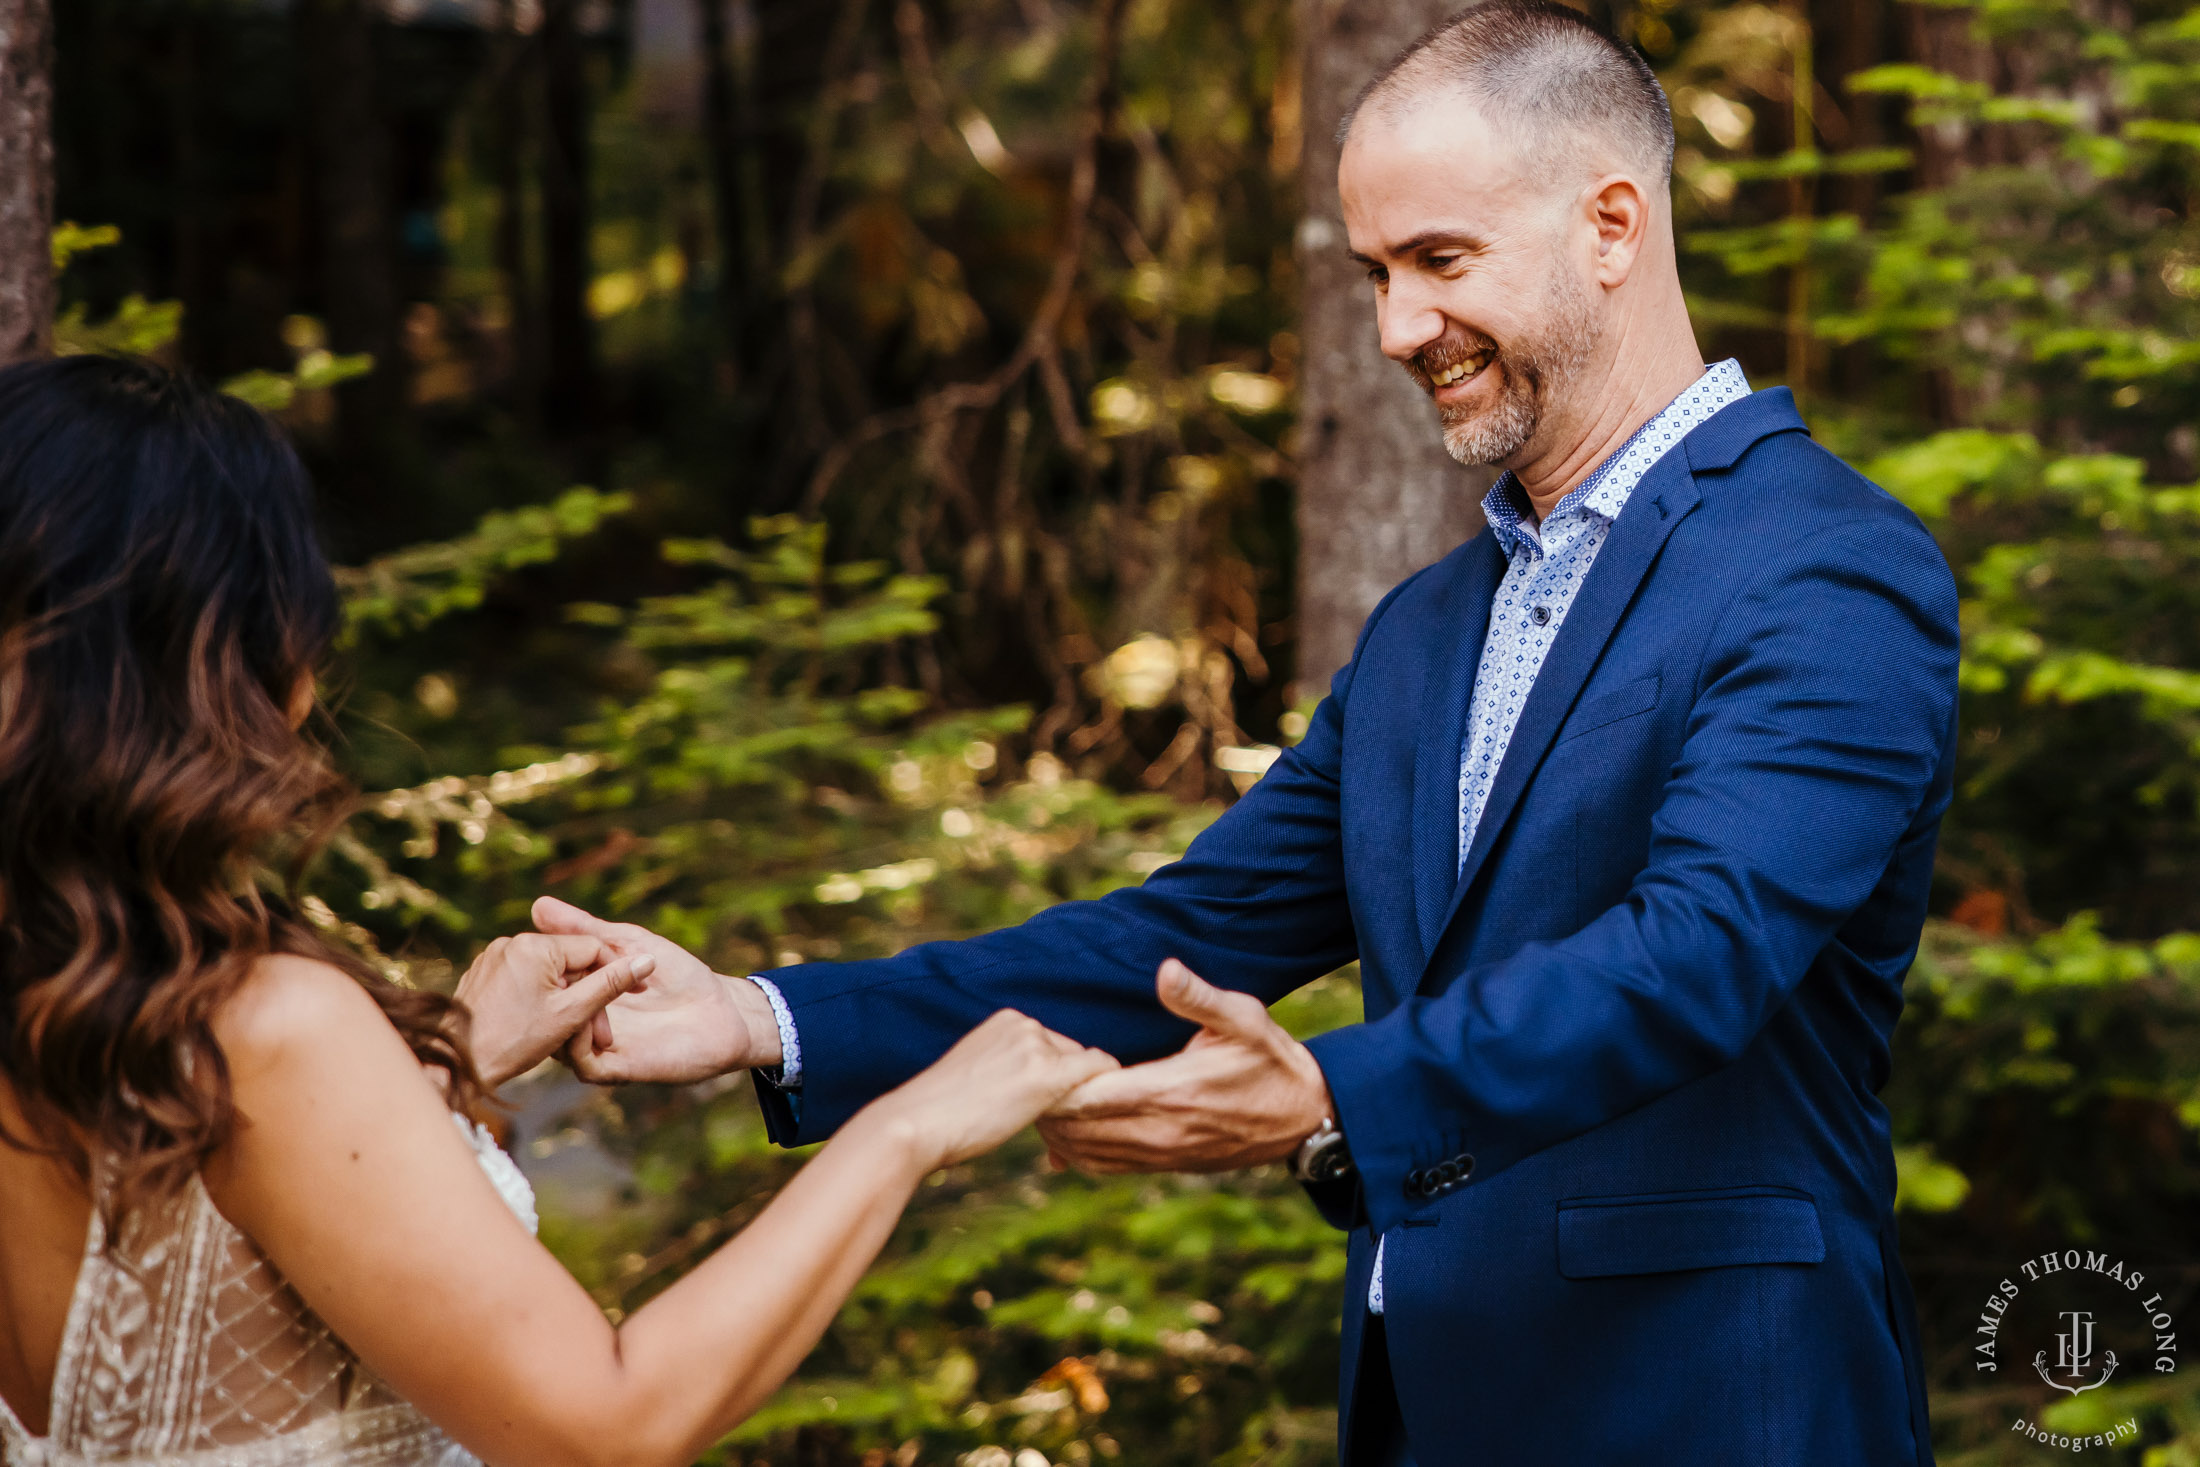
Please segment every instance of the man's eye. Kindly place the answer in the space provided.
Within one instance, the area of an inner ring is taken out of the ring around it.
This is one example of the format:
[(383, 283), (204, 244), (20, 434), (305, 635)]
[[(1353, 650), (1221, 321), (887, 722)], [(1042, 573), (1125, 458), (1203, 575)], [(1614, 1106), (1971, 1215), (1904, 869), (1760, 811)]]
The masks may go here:
[(1449, 269), (1463, 257), (1457, 254), (1444, 254), (1429, 257), (1427, 262), (1431, 268), (1438, 270)]
[(1379, 266), (1369, 267), (1367, 274), (1370, 281), (1379, 287), (1387, 283), (1388, 273), (1386, 268)]

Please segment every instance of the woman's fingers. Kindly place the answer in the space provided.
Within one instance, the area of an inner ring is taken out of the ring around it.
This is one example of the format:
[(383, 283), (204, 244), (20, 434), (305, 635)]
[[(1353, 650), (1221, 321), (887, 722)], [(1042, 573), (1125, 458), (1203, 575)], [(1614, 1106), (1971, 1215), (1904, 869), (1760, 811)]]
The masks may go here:
[(492, 940), (461, 981), (458, 995), (472, 1013), (471, 1046), (479, 1073), (491, 1088), (524, 1072), (565, 1045), (579, 1032), (605, 1025), (604, 1009), (621, 996), (641, 986), (657, 966), (656, 957), (638, 952), (619, 958), (607, 944), (592, 936), (529, 934)]
[(1054, 1105), (1064, 1095), (1118, 1065), (1112, 1056), (1086, 1047), (1017, 1012), (1003, 1009), (988, 1017), (933, 1066), (897, 1092), (898, 1102), (941, 1145), (941, 1164), (949, 1164), (995, 1148)]
[(1036, 1094), (1029, 1096), (1043, 1111), (1099, 1075), (1121, 1067), (1111, 1054), (1087, 1047), (1013, 1010), (1002, 1010), (986, 1022), (1001, 1027), (1005, 1042), (1016, 1047), (1030, 1074)]
[(560, 1002), (566, 1020), (576, 1029), (585, 1021), (601, 1019), (603, 1010), (620, 996), (640, 986), (655, 969), (655, 958), (645, 954), (616, 960), (597, 967), (566, 985)]
[(1061, 1043), (1054, 1047), (1055, 1076), (1060, 1086), (1056, 1098), (1067, 1095), (1102, 1075), (1123, 1068), (1114, 1056), (1102, 1050), (1086, 1047), (1056, 1035), (1050, 1035)]
[(573, 975), (594, 973), (614, 961), (619, 953), (607, 940), (594, 935), (530, 932), (495, 939), (484, 952), (484, 958), (527, 965), (535, 969), (549, 982), (563, 984), (572, 981)]

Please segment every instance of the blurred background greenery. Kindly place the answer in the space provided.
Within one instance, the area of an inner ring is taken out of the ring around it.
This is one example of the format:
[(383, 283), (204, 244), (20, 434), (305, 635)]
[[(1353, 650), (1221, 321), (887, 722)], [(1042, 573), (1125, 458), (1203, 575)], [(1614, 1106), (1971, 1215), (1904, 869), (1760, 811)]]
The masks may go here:
[[(369, 796), (315, 876), (316, 914), (414, 983), (442, 984), (542, 890), (660, 927), (728, 969), (887, 952), (1136, 882), (1168, 860), (1298, 733), (1351, 619), (1299, 589), (1365, 527), (1345, 493), (1314, 494), (1301, 400), (1355, 351), (1306, 325), (1355, 287), (1322, 265), (1319, 70), (1346, 22), (1403, 40), (1443, 9), (1342, 0), (66, 0), (53, 7), (57, 341), (187, 363), (283, 416), (315, 464), (352, 608), (330, 733)], [(1942, 1462), (2024, 1461), (2016, 1413), (2073, 1431), (2135, 1415), (2147, 1467), (2200, 1463), (2200, 1388), (2142, 1367), (2076, 1400), (1971, 1367), (1978, 1302), (2020, 1259), (2066, 1244), (2112, 1249), (2193, 1310), (2200, 1241), (2200, 12), (2160, 0), (1600, 0), (1593, 13), (1639, 46), (1667, 80), (1681, 143), (1674, 202), (1705, 353), (1795, 389), (1818, 435), (1927, 518), (1963, 579), (1966, 650), (1960, 780), (1892, 1081), (1907, 1258), (1920, 1292)], [(1341, 1245), (1281, 1175), (1098, 1182), (1047, 1174), (1029, 1141), (936, 1178), (800, 1379), (710, 1456), (731, 1465), (1331, 1463)], [(799, 1160), (768, 1149), (747, 1083), (595, 1095), (550, 1073), (517, 1086), (514, 1143), (545, 1193), (547, 1238), (610, 1311), (630, 1310), (751, 1216)], [(1282, 1006), (1301, 1033), (1358, 1016), (1349, 971)], [(1458, 537), (1434, 524), (1399, 526), (1425, 561)]]

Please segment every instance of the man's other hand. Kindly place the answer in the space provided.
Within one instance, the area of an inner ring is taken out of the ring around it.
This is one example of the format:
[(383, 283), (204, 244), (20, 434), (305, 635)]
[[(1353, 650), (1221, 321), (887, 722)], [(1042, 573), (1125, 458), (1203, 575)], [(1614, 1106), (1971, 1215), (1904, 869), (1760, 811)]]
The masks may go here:
[(1333, 1111), (1327, 1083), (1311, 1053), (1272, 1019), (1257, 997), (1214, 987), (1171, 958), (1157, 972), (1157, 994), (1167, 1009), (1202, 1026), (1183, 1050), (1168, 1058), (1103, 1074), (1083, 1084), (1038, 1123), (1055, 1162), (1090, 1172), (1225, 1171), (1289, 1158)]
[(748, 978), (726, 978), (676, 944), (637, 925), (609, 922), (555, 898), (541, 897), (532, 908), (534, 923), (544, 933), (595, 938), (616, 958), (648, 956), (656, 963), (645, 987), (623, 995), (571, 1038), (565, 1058), (582, 1079), (598, 1084), (695, 1082), (740, 1069), (781, 1063), (780, 1036), (767, 998)]

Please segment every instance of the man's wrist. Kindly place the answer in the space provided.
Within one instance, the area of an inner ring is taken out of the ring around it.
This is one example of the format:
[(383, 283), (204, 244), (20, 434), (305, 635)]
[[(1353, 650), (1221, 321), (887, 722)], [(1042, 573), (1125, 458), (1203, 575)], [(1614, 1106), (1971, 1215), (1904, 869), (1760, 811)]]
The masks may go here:
[(747, 1033), (748, 1044), (746, 1063), (749, 1068), (774, 1068), (785, 1063), (778, 1020), (773, 1006), (762, 987), (751, 977), (719, 974), (719, 978), (742, 1021)]
[(1316, 1105), (1315, 1120), (1307, 1126), (1288, 1160), (1294, 1174), (1302, 1181), (1332, 1180), (1353, 1170), (1350, 1154), (1337, 1119), (1337, 1107), (1325, 1074), (1307, 1046), (1298, 1044), (1292, 1057), (1308, 1074), (1307, 1098)]
[(1303, 1043), (1294, 1042), (1292, 1057), (1293, 1065), (1305, 1078), (1304, 1095), (1309, 1117), (1301, 1140), (1310, 1139), (1322, 1126), (1335, 1124), (1338, 1110), (1325, 1073), (1309, 1048)]

